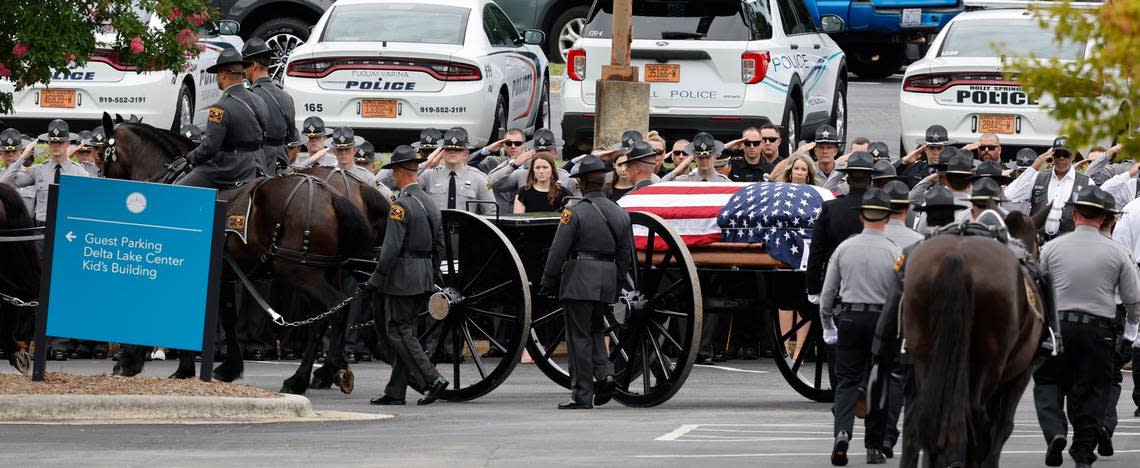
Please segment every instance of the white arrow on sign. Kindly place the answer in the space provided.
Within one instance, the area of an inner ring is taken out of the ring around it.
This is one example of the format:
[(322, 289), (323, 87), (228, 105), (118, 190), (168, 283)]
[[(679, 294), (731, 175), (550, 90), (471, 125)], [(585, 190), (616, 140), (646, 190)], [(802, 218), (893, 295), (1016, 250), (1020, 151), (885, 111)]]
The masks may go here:
[(69, 231), (65, 236), (66, 239), (70, 242), (71, 242), (78, 236), (75, 236), (73, 231)]

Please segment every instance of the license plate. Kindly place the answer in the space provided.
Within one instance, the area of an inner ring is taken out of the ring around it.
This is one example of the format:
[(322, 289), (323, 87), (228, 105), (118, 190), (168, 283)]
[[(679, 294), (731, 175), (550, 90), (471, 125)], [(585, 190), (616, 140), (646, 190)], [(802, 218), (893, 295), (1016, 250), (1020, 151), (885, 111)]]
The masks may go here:
[(45, 89), (40, 91), (40, 108), (76, 108), (76, 90)]
[(680, 64), (647, 64), (645, 67), (645, 81), (650, 82), (660, 82), (677, 83), (680, 79)]
[(397, 100), (362, 100), (361, 116), (365, 118), (395, 118), (397, 115)]
[(1009, 115), (978, 115), (978, 133), (1013, 134), (1015, 131), (1015, 116)]
[(921, 24), (921, 20), (922, 10), (917, 8), (907, 8), (902, 10), (901, 26), (907, 27), (908, 26), (917, 26)]

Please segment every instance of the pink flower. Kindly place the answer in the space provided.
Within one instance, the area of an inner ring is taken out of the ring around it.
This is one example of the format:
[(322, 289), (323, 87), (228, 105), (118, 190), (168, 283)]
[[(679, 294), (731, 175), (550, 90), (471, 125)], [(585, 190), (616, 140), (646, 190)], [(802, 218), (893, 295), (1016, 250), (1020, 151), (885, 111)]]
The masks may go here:
[(173, 21), (181, 17), (182, 13), (180, 9), (176, 8), (171, 12), (167, 16), (168, 21)]
[(21, 43), (16, 43), (12, 50), (13, 55), (18, 59), (25, 57), (29, 51), (29, 46), (25, 44)]
[(193, 44), (197, 41), (197, 37), (194, 31), (188, 28), (185, 28), (179, 32), (177, 36), (177, 40), (180, 46), (184, 47), (188, 47)]
[(199, 27), (203, 25), (208, 19), (208, 13), (194, 13), (196, 14), (190, 15), (189, 20), (195, 27)]
[(2, 63), (0, 63), (0, 77), (7, 77), (11, 76), (11, 70), (10, 70)]
[(204, 52), (205, 52), (206, 48), (207, 48), (205, 44), (198, 43), (197, 46), (199, 53)]
[(76, 56), (73, 52), (72, 54), (68, 54), (66, 57), (67, 61), (72, 62), (74, 62), (76, 58)]
[(145, 49), (144, 43), (141, 38), (137, 37), (131, 39), (130, 44), (130, 51), (135, 54), (142, 53)]

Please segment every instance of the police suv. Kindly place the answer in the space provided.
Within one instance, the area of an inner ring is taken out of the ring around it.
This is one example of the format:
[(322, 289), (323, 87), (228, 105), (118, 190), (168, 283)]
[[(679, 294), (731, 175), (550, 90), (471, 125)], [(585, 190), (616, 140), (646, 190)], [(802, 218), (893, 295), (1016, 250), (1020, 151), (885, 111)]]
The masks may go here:
[(385, 130), (377, 135), (386, 143), (402, 143), (415, 140), (422, 128), (464, 127), (476, 144), (498, 139), (508, 128), (517, 127), (529, 132), (549, 125), (549, 105), (547, 59), (539, 46), (546, 37), (541, 31), (527, 30), (520, 34), (500, 7), (488, 0), (341, 0), (328, 9), (314, 28), (310, 40), (293, 51), (287, 65), (283, 88), (294, 98), (298, 127), (307, 116), (320, 116), (328, 126), (348, 126), (360, 130)]
[[(145, 123), (178, 131), (183, 124), (206, 122), (209, 105), (221, 97), (214, 75), (206, 73), (206, 69), (215, 63), (220, 52), (226, 48), (242, 48), (237, 22), (223, 21), (199, 32), (199, 42), (206, 48), (181, 72), (159, 71), (139, 72), (135, 67), (120, 63), (109, 50), (99, 49), (86, 65), (55, 72), (48, 83), (33, 85), (15, 93), (12, 81), (0, 80), (0, 91), (13, 92), (13, 112), (2, 117), (7, 124), (38, 132), (52, 119), (65, 119), (75, 128), (84, 128), (84, 122), (94, 127), (104, 112), (125, 116), (136, 115)], [(164, 28), (161, 17), (142, 11), (135, 12), (151, 28)], [(103, 43), (110, 43), (112, 31), (101, 36)]]
[[(657, 0), (633, 2), (631, 58), (639, 73), (639, 80), (650, 83), (650, 127), (669, 138), (688, 138), (703, 130), (725, 141), (738, 138), (743, 128), (769, 122), (783, 126), (788, 151), (794, 150), (801, 137), (814, 134), (815, 128), (826, 123), (837, 127), (841, 139), (846, 139), (846, 56), (826, 33), (842, 29), (842, 20), (832, 14), (821, 17), (822, 28), (802, 0)], [(581, 37), (568, 53), (565, 78), (562, 85), (563, 133), (569, 152), (587, 151), (591, 148), (597, 99), (595, 81), (600, 78), (602, 66), (610, 63), (612, 3), (599, 1), (591, 9)]]
[(900, 95), (901, 142), (903, 155), (917, 147), (928, 126), (938, 124), (946, 128), (950, 139), (959, 142), (973, 142), (983, 133), (996, 133), (1004, 147), (1048, 147), (1058, 134), (1061, 124), (1048, 114), (1052, 105), (1048, 95), (1039, 101), (1029, 97), (1018, 81), (1004, 78), (1001, 54), (1016, 57), (1056, 58), (1062, 61), (1075, 59), (1093, 45), (1055, 42), (1053, 30), (1039, 26), (1039, 19), (1025, 8), (1026, 2), (976, 2), (990, 5), (991, 9), (968, 11), (957, 16), (940, 32), (923, 58), (906, 68)]

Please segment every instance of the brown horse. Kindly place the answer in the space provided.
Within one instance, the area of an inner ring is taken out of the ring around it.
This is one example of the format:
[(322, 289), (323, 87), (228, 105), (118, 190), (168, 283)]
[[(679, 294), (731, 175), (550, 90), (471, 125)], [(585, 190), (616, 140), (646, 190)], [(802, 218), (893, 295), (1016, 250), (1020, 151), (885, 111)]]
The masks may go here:
[[(271, 277), (285, 283), (308, 298), (319, 309), (311, 315), (327, 310), (346, 299), (337, 287), (344, 273), (343, 262), (349, 257), (368, 254), (370, 231), (367, 221), (356, 206), (321, 181), (304, 174), (258, 179), (235, 190), (220, 192), (218, 197), (233, 201), (251, 200), (244, 222), (245, 240), (236, 235), (227, 235), (225, 252), (250, 278)], [(134, 180), (171, 180), (177, 176), (178, 160), (193, 146), (189, 140), (176, 133), (135, 122), (121, 122), (114, 125), (105, 113), (103, 123), (109, 143), (102, 156), (106, 177)], [(346, 324), (344, 311), (310, 325), (300, 368), (283, 383), (282, 392), (303, 394), (310, 385), (309, 373), (328, 375), (346, 394), (352, 391), (353, 377), (343, 354), (343, 341)], [(223, 278), (220, 309), (227, 349), (225, 361), (214, 370), (214, 377), (225, 382), (240, 378), (244, 368), (237, 333), (235, 275), (228, 268)], [(135, 375), (142, 370), (144, 349), (134, 348), (125, 353), (115, 369), (122, 375)], [(332, 330), (325, 365), (315, 373), (312, 369), (320, 337), (331, 322)], [(180, 366), (171, 377), (188, 378), (195, 374), (192, 353), (180, 353)], [(265, 313), (256, 309), (250, 313)]]
[(39, 300), (40, 291), (41, 267), (39, 251), (31, 237), (42, 232), (34, 228), (34, 221), (16, 190), (6, 184), (0, 184), (0, 346), (11, 365), (25, 375), (30, 368), (30, 358), (25, 344), (30, 342), (35, 308), (25, 304)]
[[(908, 257), (902, 308), (903, 333), (914, 364), (915, 393), (912, 406), (905, 421), (903, 466), (915, 466), (918, 450), (925, 452), (927, 467), (961, 463), (969, 467), (996, 467), (1005, 442), (1012, 433), (1014, 413), (1028, 383), (1043, 327), (1039, 315), (1043, 310), (1039, 293), (1009, 248), (991, 237), (942, 235), (920, 243)], [(1006, 221), (1031, 255), (1037, 254), (1031, 222), (1024, 215), (1014, 214)]]

